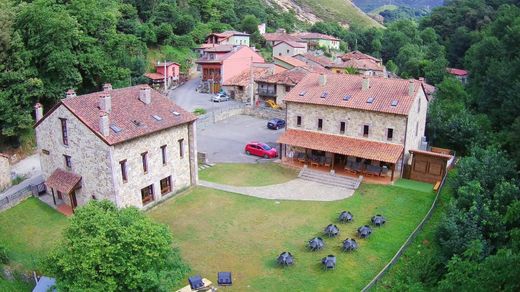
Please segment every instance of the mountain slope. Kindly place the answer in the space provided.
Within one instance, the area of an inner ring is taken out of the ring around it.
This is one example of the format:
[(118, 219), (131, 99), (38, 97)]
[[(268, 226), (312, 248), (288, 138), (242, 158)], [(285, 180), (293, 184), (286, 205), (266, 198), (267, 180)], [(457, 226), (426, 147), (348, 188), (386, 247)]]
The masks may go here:
[(301, 20), (313, 23), (319, 21), (327, 21), (338, 22), (347, 25), (357, 25), (363, 27), (381, 27), (381, 25), (366, 14), (349, 0), (266, 0), (267, 2), (280, 7), (285, 10), (290, 10), (294, 11), (297, 17)]
[(353, 0), (354, 3), (361, 9), (366, 12), (369, 12), (382, 6), (385, 5), (406, 6), (414, 8), (425, 8), (430, 9), (434, 7), (443, 5), (444, 0)]

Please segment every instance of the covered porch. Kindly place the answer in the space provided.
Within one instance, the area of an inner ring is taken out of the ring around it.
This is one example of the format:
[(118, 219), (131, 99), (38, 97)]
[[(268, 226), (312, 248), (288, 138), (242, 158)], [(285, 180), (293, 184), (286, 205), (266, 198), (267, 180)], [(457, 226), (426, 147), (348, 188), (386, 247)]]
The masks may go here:
[(376, 183), (389, 184), (401, 175), (397, 170), (397, 166), (403, 154), (404, 147), (401, 145), (371, 141), (342, 136), (299, 130), (288, 129), (278, 140), (281, 145), (280, 153), (282, 162), (287, 165), (300, 168), (305, 165), (312, 169), (327, 172), (332, 172), (338, 175), (356, 177), (363, 176), (365, 181)]
[(62, 213), (67, 216), (71, 216), (74, 212), (74, 210), (78, 205), (77, 201), (76, 192), (81, 186), (81, 181), (82, 177), (72, 172), (66, 171), (62, 169), (58, 168), (52, 173), (46, 181), (47, 189), (50, 190), (50, 194), (52, 197), (52, 203), (58, 211)]

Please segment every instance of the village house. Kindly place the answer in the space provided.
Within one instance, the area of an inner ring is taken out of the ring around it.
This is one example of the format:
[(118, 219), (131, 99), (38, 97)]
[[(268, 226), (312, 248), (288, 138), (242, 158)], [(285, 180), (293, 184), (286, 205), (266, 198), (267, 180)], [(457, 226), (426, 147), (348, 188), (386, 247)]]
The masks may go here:
[(107, 83), (101, 92), (76, 96), (74, 90), (69, 90), (66, 96), (44, 115), (40, 103), (35, 106), (36, 122), (35, 126), (37, 147), (47, 191), (58, 209), (69, 212), (91, 200), (108, 199), (118, 207), (134, 206), (141, 209), (151, 207), (166, 198), (186, 188), (196, 184), (198, 179), (195, 116), (181, 108), (165, 96), (145, 85), (114, 89)]
[(221, 45), (245, 46), (250, 46), (250, 35), (244, 32), (232, 31), (225, 31), (221, 33), (211, 33), (206, 39), (206, 44)]
[(421, 82), (417, 80), (394, 79), (344, 74), (321, 74), (311, 73), (301, 80), (285, 97), (287, 121), (286, 132), (277, 140), (281, 144), (282, 162), (298, 166), (306, 165), (329, 170), (339, 174), (371, 175), (390, 182), (399, 176), (404, 164), (409, 164), (409, 150), (420, 149), (423, 141), (428, 103)]
[(451, 75), (455, 77), (457, 79), (463, 84), (467, 84), (469, 75), (469, 72), (466, 70), (454, 68), (447, 68), (447, 72)]
[(325, 56), (321, 55), (315, 55), (314, 53), (308, 52), (305, 54), (298, 54), (294, 56), (293, 57), (303, 62), (308, 66), (316, 68), (324, 68), (322, 69), (329, 68), (335, 65), (335, 63), (330, 59)]
[(310, 32), (299, 32), (301, 33), (296, 33), (290, 34), (294, 37), (305, 40), (308, 44), (308, 48), (315, 48), (324, 47), (330, 50), (340, 50), (340, 41), (338, 38), (330, 36), (325, 34)]
[(304, 77), (312, 71), (311, 69), (303, 67), (295, 67), (280, 73), (271, 75), (267, 75), (254, 79), (258, 85), (257, 93), (259, 102), (265, 103), (267, 100), (271, 100), (284, 109), (285, 106), (283, 99), (286, 94), (292, 90)]
[(355, 50), (356, 51), (348, 52), (341, 56), (341, 59), (344, 61), (357, 60), (368, 60), (373, 62), (379, 65), (383, 65), (382, 62), (382, 60), (367, 54), (365, 54), (359, 51)]
[(273, 57), (274, 56), (287, 56), (291, 57), (298, 54), (303, 54), (307, 53), (307, 43), (297, 42), (293, 41), (289, 41), (283, 40), (285, 41), (280, 41), (275, 44), (272, 48)]
[(6, 154), (0, 153), (0, 192), (5, 189), (9, 187), (11, 184), (11, 170), (10, 165), (9, 158)]
[(145, 76), (150, 79), (152, 86), (160, 88), (165, 86), (164, 85), (165, 80), (167, 89), (173, 85), (178, 84), (180, 76), (180, 64), (173, 62), (158, 62), (155, 66), (155, 71), (157, 72), (151, 73), (146, 73)]
[[(202, 91), (212, 93), (219, 92), (222, 86), (225, 81), (234, 77), (250, 67), (252, 63), (265, 63), (264, 59), (253, 49), (247, 46), (231, 46), (230, 51), (221, 50), (221, 46), (207, 50), (204, 56), (197, 60), (196, 63), (201, 67), (202, 75)], [(226, 50), (230, 46), (223, 46)]]
[(266, 44), (272, 47), (273, 47), (278, 43), (283, 41), (296, 42), (303, 43), (307, 43), (307, 41), (302, 39), (286, 33), (285, 29), (279, 29), (274, 33), (266, 33), (262, 34), (262, 35), (266, 41)]
[(252, 68), (248, 68), (244, 70), (239, 74), (225, 81), (222, 88), (227, 92), (232, 99), (239, 101), (253, 103), (254, 101), (254, 96), (257, 90), (257, 84), (255, 81), (256, 79), (271, 75), (280, 70), (281, 68), (271, 63), (253, 63)]

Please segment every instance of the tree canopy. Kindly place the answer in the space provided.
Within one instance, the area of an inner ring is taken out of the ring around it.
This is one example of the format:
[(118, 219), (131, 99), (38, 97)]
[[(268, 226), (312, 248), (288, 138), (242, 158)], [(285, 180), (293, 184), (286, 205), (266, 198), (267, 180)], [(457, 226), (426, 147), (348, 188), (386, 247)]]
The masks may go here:
[(108, 201), (92, 201), (77, 210), (69, 225), (64, 232), (64, 237), (51, 254), (47, 261), (47, 271), (57, 279), (57, 286), (60, 291), (170, 291), (184, 276), (188, 270), (176, 251), (172, 249), (172, 235), (166, 226), (154, 222), (135, 208), (117, 209), (114, 204)]

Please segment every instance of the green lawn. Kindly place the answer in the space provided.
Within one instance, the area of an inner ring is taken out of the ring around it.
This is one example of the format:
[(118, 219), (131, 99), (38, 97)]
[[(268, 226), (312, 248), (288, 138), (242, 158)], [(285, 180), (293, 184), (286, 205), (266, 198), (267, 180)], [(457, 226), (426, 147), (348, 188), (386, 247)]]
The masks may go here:
[(283, 183), (296, 178), (298, 174), (297, 170), (281, 166), (281, 165), (273, 163), (257, 164), (218, 164), (212, 167), (203, 170), (199, 172), (199, 178), (202, 180), (236, 186), (262, 186)]
[(34, 284), (25, 282), (18, 280), (8, 281), (0, 277), (0, 291), (5, 292), (15, 292), (26, 291), (30, 291), (34, 288)]
[(404, 188), (428, 193), (431, 192), (433, 193), (433, 184), (430, 184), (411, 180), (407, 179), (398, 179), (394, 184), (394, 186), (396, 186)]
[(7, 248), (10, 259), (13, 265), (21, 265), (26, 269), (35, 269), (38, 265), (38, 261), (43, 259), (60, 238), (62, 231), (67, 224), (67, 218), (42, 202), (35, 198), (30, 198), (17, 206), (1, 213), (0, 214), (0, 242)]
[[(232, 291), (242, 291), (248, 289), (252, 291), (336, 291), (359, 290), (371, 280), (390, 259), (426, 213), (433, 199), (433, 194), (394, 186), (363, 184), (353, 197), (341, 201), (331, 202), (277, 201), (260, 199), (199, 187), (166, 202), (148, 213), (151, 217), (170, 226), (182, 256), (193, 269), (192, 275), (198, 273), (214, 282), (217, 271), (232, 271), (234, 276)], [(313, 253), (305, 250), (306, 241), (315, 236), (321, 236), (321, 232), (327, 224), (334, 222), (341, 210), (350, 210), (354, 215), (355, 222), (348, 224), (338, 224), (342, 234), (336, 239), (326, 239), (325, 250)], [(355, 236), (355, 230), (361, 225), (368, 224), (371, 216), (378, 213), (383, 214), (388, 220), (386, 226), (376, 229), (368, 240), (358, 240), (360, 247), (358, 251), (348, 254), (339, 251), (342, 239)], [(296, 264), (284, 269), (277, 266), (275, 260), (279, 253), (286, 250), (294, 253)], [(328, 254), (338, 255), (338, 265), (336, 271), (326, 272), (321, 269), (320, 259)]]

